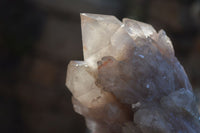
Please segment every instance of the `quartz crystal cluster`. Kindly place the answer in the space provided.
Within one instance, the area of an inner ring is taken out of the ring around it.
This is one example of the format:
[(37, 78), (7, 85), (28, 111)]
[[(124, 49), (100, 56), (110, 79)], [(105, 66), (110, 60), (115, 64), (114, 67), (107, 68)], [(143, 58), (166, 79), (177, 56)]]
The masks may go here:
[(187, 76), (183, 68), (175, 56), (172, 44), (170, 40), (163, 30), (157, 31), (150, 25), (130, 19), (124, 18), (122, 22), (113, 16), (92, 14), (88, 14), (82, 13), (81, 18), (82, 33), (83, 43), (84, 61), (71, 61), (68, 66), (66, 84), (73, 95), (72, 100), (75, 111), (85, 117), (87, 127), (94, 133), (200, 133), (199, 113), (196, 104), (196, 100), (191, 86)]

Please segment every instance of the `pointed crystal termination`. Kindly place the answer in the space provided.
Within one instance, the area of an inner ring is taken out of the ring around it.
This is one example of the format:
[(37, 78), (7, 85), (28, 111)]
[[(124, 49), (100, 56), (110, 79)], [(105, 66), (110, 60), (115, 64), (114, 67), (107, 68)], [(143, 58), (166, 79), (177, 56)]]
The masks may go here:
[(165, 32), (161, 29), (158, 33), (151, 25), (129, 19), (123, 19), (123, 23), (113, 16), (82, 13), (81, 20), (83, 43), (84, 61), (71, 61), (68, 66), (66, 84), (73, 95), (72, 100), (75, 111), (85, 117), (87, 126), (93, 133), (153, 133), (157, 132), (162, 133), (176, 133), (180, 132), (191, 133), (199, 133), (200, 129), (200, 124), (199, 120), (200, 116), (197, 108), (196, 101), (193, 91), (187, 76), (183, 68), (175, 56), (172, 44)]
[(122, 24), (116, 17), (112, 16), (104, 15), (88, 14), (82, 13), (81, 16), (81, 22), (83, 46), (84, 56), (84, 60), (89, 63), (88, 65), (95, 68), (97, 67), (96, 62), (101, 59), (97, 56), (92, 56), (92, 55), (97, 53), (101, 54), (100, 50), (101, 51), (104, 51), (105, 47), (109, 47), (111, 45), (110, 43), (110, 39), (111, 37), (121, 25)]

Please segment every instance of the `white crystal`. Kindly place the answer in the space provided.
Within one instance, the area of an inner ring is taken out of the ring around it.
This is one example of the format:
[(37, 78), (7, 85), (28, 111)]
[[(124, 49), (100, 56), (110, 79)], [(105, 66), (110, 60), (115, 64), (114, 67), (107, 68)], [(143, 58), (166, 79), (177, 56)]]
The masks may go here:
[(87, 127), (94, 133), (153, 133), (157, 132), (164, 133), (172, 133), (179, 132), (196, 133), (200, 131), (199, 115), (191, 85), (183, 68), (174, 55), (173, 45), (163, 29), (157, 33), (151, 25), (125, 18), (122, 23), (114, 16), (90, 14), (82, 13), (81, 20), (83, 43), (84, 61), (71, 61), (68, 66), (66, 84), (73, 95), (72, 99), (74, 110), (86, 118)]
[(122, 24), (117, 18), (113, 16), (103, 15), (87, 14), (83, 13), (82, 15), (81, 13), (81, 24), (82, 32), (83, 44), (84, 60), (89, 63), (88, 65), (95, 68), (96, 66), (97, 65), (92, 62), (96, 62), (104, 55), (101, 55), (105, 53), (105, 49), (106, 49), (111, 45), (110, 42), (110, 38), (121, 25)]
[(67, 76), (67, 80), (66, 84), (67, 86), (73, 94), (75, 98), (77, 98), (83, 104), (88, 107), (90, 107), (94, 104), (91, 103), (98, 97), (102, 95), (101, 93), (101, 89), (96, 86), (95, 83), (95, 79), (87, 70), (88, 68), (86, 63), (82, 61), (71, 61), (68, 66), (68, 68), (67, 75), (71, 75), (69, 76)]
[(138, 37), (146, 37), (146, 38), (151, 36), (157, 32), (155, 30), (151, 25), (143, 23), (138, 21), (125, 18), (124, 17), (123, 22), (125, 25), (125, 27), (130, 36), (135, 39)]

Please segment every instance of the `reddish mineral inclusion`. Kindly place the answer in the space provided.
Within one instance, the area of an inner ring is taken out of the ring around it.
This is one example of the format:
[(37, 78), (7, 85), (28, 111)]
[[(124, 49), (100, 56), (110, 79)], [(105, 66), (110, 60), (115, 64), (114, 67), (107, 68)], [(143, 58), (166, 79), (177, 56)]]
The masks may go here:
[(92, 14), (88, 14), (82, 13), (81, 18), (82, 33), (83, 43), (84, 61), (71, 61), (68, 66), (66, 84), (73, 95), (72, 100), (75, 111), (85, 117), (87, 126), (92, 133), (200, 133), (199, 113), (197, 109), (196, 100), (186, 73), (174, 54), (172, 43), (163, 30), (157, 32), (151, 25), (125, 18), (122, 22), (113, 16)]

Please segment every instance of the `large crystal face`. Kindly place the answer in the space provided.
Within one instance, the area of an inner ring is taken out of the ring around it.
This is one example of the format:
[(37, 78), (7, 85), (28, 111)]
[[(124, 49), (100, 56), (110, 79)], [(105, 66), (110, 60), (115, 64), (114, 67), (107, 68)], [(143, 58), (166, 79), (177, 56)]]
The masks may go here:
[(199, 113), (196, 104), (196, 100), (186, 73), (174, 54), (172, 43), (163, 30), (157, 32), (151, 25), (125, 18), (121, 23), (115, 16), (88, 14), (82, 13), (81, 20), (83, 43), (84, 61), (71, 61), (68, 66), (66, 84), (73, 95), (72, 100), (75, 111), (85, 117), (87, 126), (93, 133), (156, 133), (200, 133)]

